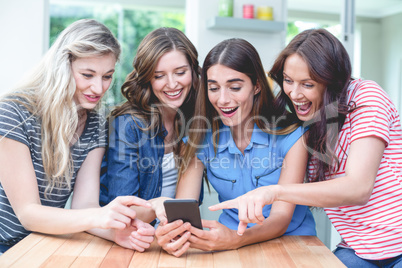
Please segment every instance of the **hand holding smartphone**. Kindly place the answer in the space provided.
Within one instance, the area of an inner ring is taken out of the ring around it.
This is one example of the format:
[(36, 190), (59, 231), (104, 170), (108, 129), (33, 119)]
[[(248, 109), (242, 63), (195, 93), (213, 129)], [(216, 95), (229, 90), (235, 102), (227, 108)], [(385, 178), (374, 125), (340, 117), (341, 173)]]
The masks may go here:
[(191, 225), (198, 228), (202, 230), (202, 226), (199, 208), (197, 200), (193, 199), (170, 199), (164, 201), (164, 204), (168, 222), (172, 222), (179, 219), (183, 220), (183, 222), (190, 222)]

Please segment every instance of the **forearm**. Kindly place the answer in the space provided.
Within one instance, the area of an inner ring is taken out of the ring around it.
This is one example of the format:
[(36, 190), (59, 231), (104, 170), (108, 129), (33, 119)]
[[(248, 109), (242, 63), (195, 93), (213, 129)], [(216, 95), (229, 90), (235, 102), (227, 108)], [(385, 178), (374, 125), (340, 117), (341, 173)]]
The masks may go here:
[(105, 239), (111, 241), (115, 242), (115, 230), (113, 229), (107, 229), (93, 228), (85, 231), (91, 234)]
[(242, 236), (236, 235), (237, 236), (234, 240), (236, 241), (236, 248), (238, 248), (252, 244), (273, 239), (282, 236), (286, 231), (288, 227), (290, 221), (284, 222), (282, 215), (272, 215), (265, 219), (262, 225), (257, 224), (247, 229)]
[(373, 189), (360, 184), (354, 183), (354, 181), (345, 176), (326, 181), (312, 183), (298, 184), (280, 185), (270, 186), (270, 190), (273, 191), (276, 201), (284, 201), (296, 204), (319, 207), (333, 207), (353, 205), (363, 205), (367, 203)]
[(369, 200), (374, 187), (377, 175), (382, 159), (384, 153), (385, 145), (384, 141), (375, 137), (367, 137), (356, 140), (351, 143), (345, 168), (344, 176), (321, 182), (303, 184), (299, 185), (289, 185), (283, 186), (275, 193), (276, 199), (304, 205), (322, 207), (337, 207), (342, 206), (365, 205)]
[(33, 204), (28, 206), (22, 211), (18, 217), (25, 229), (32, 231), (53, 234), (62, 234), (79, 232), (98, 227), (94, 216), (97, 208), (77, 209), (67, 209), (44, 206), (36, 204)]

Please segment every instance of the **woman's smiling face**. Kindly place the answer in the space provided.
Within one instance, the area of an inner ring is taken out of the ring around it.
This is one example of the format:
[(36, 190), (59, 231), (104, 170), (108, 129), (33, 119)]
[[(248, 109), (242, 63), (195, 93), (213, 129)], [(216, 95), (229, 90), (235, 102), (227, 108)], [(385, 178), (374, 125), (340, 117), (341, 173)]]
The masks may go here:
[(218, 113), (223, 123), (228, 126), (232, 127), (245, 126), (245, 125), (252, 115), (252, 110), (254, 102), (254, 95), (258, 93), (259, 91), (258, 87), (253, 85), (251, 79), (246, 74), (239, 72), (220, 64), (212, 65), (207, 71), (208, 89), (208, 98), (212, 105)]
[(94, 109), (110, 86), (115, 69), (116, 59), (112, 53), (103, 56), (79, 58), (72, 62), (71, 67), (72, 72), (76, 85), (76, 90), (74, 96), (75, 103), (85, 109)]
[(170, 108), (177, 110), (183, 103), (191, 89), (192, 83), (192, 75), (190, 66), (185, 56), (182, 52), (175, 50), (168, 52), (160, 58), (156, 66), (154, 77), (151, 82), (153, 92), (160, 102)]
[(285, 94), (289, 97), (293, 104), (297, 115), (300, 120), (305, 121), (312, 119), (316, 111), (317, 111), (321, 108), (323, 101), (323, 96), (326, 88), (326, 86), (311, 79), (309, 70), (307, 65), (303, 58), (297, 54), (293, 54), (286, 59), (284, 66), (283, 74), (284, 78), (283, 83), (283, 87)]

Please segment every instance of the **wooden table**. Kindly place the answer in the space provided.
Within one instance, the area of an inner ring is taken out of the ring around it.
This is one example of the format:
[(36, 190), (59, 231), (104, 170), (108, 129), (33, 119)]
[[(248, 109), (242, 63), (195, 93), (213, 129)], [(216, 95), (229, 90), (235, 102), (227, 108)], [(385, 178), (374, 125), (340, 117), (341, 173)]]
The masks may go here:
[(156, 267), (228, 267), (232, 268), (241, 267), (253, 268), (264, 267), (345, 267), (317, 237), (309, 236), (286, 236), (269, 241), (248, 246), (235, 250), (216, 252), (205, 252), (191, 248), (186, 254), (179, 258), (170, 255), (163, 251), (155, 241), (147, 251), (143, 253), (135, 252), (131, 250), (122, 248), (114, 243), (86, 233), (81, 233), (55, 236), (32, 233), (0, 257), (0, 267), (86, 267), (137, 267), (141, 268)]

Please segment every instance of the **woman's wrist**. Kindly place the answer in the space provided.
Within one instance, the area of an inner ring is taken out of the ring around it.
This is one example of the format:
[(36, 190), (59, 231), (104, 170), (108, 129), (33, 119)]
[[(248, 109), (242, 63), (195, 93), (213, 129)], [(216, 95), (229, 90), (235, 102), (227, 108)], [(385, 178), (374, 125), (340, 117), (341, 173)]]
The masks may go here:
[(272, 203), (276, 201), (284, 201), (283, 198), (283, 189), (282, 185), (276, 184), (278, 185), (275, 185), (267, 186), (269, 190), (272, 193), (270, 193), (272, 196)]
[(232, 230), (232, 238), (229, 244), (230, 245), (228, 249), (230, 250), (234, 250), (247, 245), (246, 239), (245, 238), (243, 233), (243, 235), (239, 235), (237, 232), (237, 230)]

